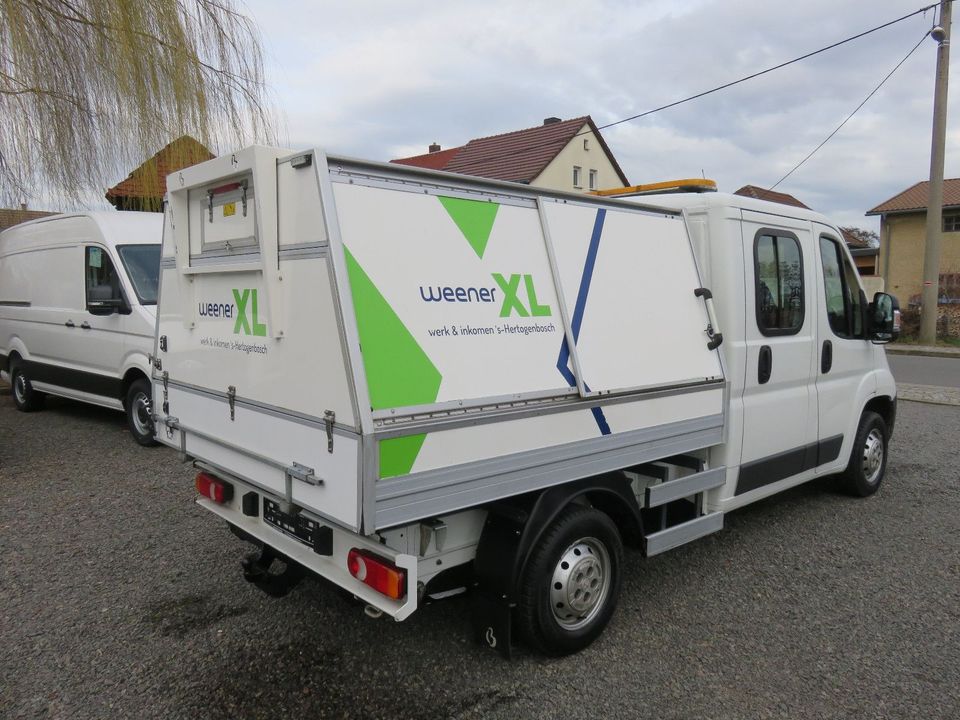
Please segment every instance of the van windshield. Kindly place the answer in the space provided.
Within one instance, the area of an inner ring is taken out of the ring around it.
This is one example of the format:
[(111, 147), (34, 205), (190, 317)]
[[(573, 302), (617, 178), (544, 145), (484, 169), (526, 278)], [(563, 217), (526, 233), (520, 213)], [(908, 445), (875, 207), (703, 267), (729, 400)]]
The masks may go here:
[(141, 305), (155, 305), (157, 300), (161, 246), (157, 244), (137, 244), (135, 245), (118, 245), (117, 250)]

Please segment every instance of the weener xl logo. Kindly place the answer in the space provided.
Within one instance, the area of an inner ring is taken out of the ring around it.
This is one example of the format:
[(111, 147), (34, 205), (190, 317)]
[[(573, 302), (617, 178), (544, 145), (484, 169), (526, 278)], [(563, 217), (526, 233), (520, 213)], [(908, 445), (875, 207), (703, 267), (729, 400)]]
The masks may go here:
[[(511, 274), (508, 281), (500, 273), (493, 273), (492, 276), (503, 292), (504, 298), (499, 317), (508, 317), (515, 309), (519, 317), (527, 317), (532, 316), (536, 317), (551, 316), (550, 305), (539, 305), (538, 303), (531, 274)], [(521, 278), (523, 279), (529, 306), (529, 312), (518, 296)]]
[[(258, 291), (254, 289), (232, 289), (233, 295), (236, 303), (237, 313), (234, 329), (234, 334), (243, 334), (257, 336), (266, 336), (266, 325), (259, 322), (258, 311)], [(250, 321), (248, 322), (247, 310), (248, 302), (250, 303)]]

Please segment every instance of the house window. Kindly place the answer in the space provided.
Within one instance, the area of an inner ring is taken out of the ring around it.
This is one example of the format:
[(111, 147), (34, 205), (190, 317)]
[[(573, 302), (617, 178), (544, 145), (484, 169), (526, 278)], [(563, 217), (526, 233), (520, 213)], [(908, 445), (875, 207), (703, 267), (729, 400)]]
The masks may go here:
[(598, 171), (592, 168), (589, 172), (589, 190), (596, 190), (598, 186)]
[(943, 232), (960, 232), (960, 214), (952, 214), (946, 215), (943, 216)]
[(797, 334), (802, 327), (805, 313), (802, 256), (797, 238), (791, 235), (772, 234), (768, 231), (762, 231), (756, 236), (754, 252), (755, 267), (756, 319), (759, 331), (766, 336)]
[(583, 150), (585, 151), (589, 151), (589, 139), (584, 137), (583, 142)]
[(582, 188), (582, 168), (579, 166), (573, 166), (573, 184), (574, 188)]

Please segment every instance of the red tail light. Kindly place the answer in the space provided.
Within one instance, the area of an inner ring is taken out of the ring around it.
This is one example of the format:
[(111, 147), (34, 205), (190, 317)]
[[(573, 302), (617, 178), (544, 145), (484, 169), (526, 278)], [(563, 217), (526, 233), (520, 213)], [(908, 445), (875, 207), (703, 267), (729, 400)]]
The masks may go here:
[(230, 500), (233, 495), (233, 486), (206, 473), (201, 472), (196, 476), (195, 485), (196, 489), (199, 494), (220, 504), (222, 504)]
[(382, 594), (394, 599), (401, 599), (406, 593), (406, 571), (395, 566), (387, 560), (367, 551), (354, 548), (349, 551), (347, 561), (348, 569), (351, 575)]

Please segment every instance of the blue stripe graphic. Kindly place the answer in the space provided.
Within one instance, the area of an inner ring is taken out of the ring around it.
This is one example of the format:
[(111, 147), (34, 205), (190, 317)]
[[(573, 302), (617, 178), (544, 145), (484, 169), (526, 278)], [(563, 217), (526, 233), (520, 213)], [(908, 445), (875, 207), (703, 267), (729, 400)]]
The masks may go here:
[[(571, 324), (574, 342), (578, 341), (580, 331), (599, 246), (600, 239), (605, 218), (606, 209), (598, 209), (585, 262)], [(571, 387), (576, 387), (576, 379), (569, 366), (570, 350), (565, 336), (562, 342), (557, 364), (558, 370)], [(591, 411), (602, 434), (609, 435), (611, 431), (601, 408), (595, 406)], [(584, 380), (585, 391), (590, 392), (590, 388)]]

